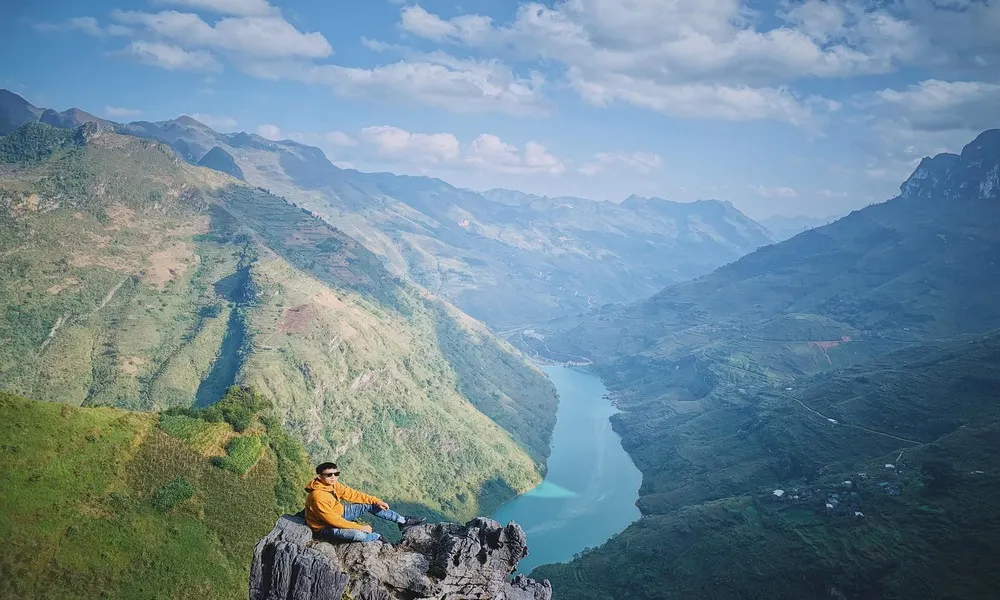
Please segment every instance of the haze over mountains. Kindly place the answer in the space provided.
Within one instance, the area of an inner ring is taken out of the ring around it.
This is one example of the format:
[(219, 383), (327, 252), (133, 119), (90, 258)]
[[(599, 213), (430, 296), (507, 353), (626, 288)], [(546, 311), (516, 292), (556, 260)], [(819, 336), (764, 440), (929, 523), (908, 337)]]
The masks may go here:
[[(538, 482), (544, 470), (557, 399), (549, 381), (483, 326), (443, 301), (386, 272), (379, 260), (349, 236), (279, 198), (217, 171), (188, 165), (160, 142), (108, 132), (91, 123), (72, 131), (31, 122), (0, 140), (0, 341), (0, 386), (10, 393), (77, 406), (112, 406), (144, 411), (213, 404), (231, 384), (251, 385), (274, 402), (279, 420), (317, 458), (335, 453), (361, 484), (431, 513), (473, 517)], [(447, 473), (429, 456), (447, 457)], [(381, 464), (392, 447), (398, 455), (390, 464)], [(442, 477), (455, 477), (455, 483), (440, 485)]]
[[(168, 144), (189, 162), (214, 168), (285, 197), (346, 232), (377, 254), (394, 274), (406, 276), (498, 330), (582, 312), (606, 302), (630, 302), (649, 296), (667, 284), (698, 276), (773, 241), (772, 233), (725, 202), (710, 200), (687, 203), (633, 196), (618, 204), (570, 197), (546, 198), (509, 190), (491, 190), (482, 194), (455, 187), (437, 179), (340, 169), (328, 161), (320, 149), (288, 140), (276, 142), (248, 133), (222, 134), (187, 116), (156, 123), (141, 121), (115, 125), (77, 110), (73, 119), (58, 117), (68, 123), (97, 122), (129, 135), (152, 138)], [(0, 132), (49, 113), (8, 92), (0, 101)]]
[[(973, 557), (1000, 551), (996, 503), (999, 417), (996, 405), (1000, 288), (1000, 130), (988, 130), (966, 145), (961, 154), (942, 154), (923, 160), (892, 200), (857, 211), (833, 223), (757, 251), (694, 281), (669, 286), (648, 300), (624, 307), (604, 307), (585, 318), (555, 323), (540, 352), (551, 350), (590, 357), (623, 411), (612, 420), (644, 476), (638, 505), (646, 516), (615, 540), (570, 565), (538, 569), (574, 598), (601, 598), (637, 579), (646, 585), (634, 598), (729, 597), (760, 594), (770, 597), (985, 597), (998, 583), (991, 569)], [(656, 568), (644, 566), (651, 555), (661, 556)], [(965, 520), (972, 514), (983, 515), (979, 527)]]
[[(254, 527), (266, 522), (294, 489), (277, 464), (302, 471), (307, 458), (282, 454), (283, 430), (313, 458), (336, 455), (357, 484), (437, 519), (463, 519), (486, 511), (538, 482), (545, 469), (557, 401), (551, 382), (492, 331), (534, 329), (536, 334), (517, 338), (522, 350), (557, 361), (569, 355), (590, 361), (622, 411), (611, 420), (644, 478), (637, 503), (644, 517), (601, 547), (533, 573), (553, 580), (556, 599), (650, 598), (990, 598), (1000, 582), (988, 557), (1000, 555), (1000, 443), (1000, 129), (986, 130), (957, 153), (925, 158), (902, 185), (898, 196), (813, 229), (803, 222), (772, 223), (772, 232), (721, 200), (681, 203), (632, 195), (620, 203), (532, 195), (504, 188), (478, 193), (436, 179), (339, 169), (315, 147), (243, 133), (222, 134), (187, 116), (163, 122), (112, 123), (73, 109), (57, 114), (3, 92), (0, 107), (0, 385), (5, 391), (73, 406), (168, 412), (155, 419), (126, 412), (55, 411), (0, 394), (11, 436), (33, 431), (71, 432), (70, 444), (97, 464), (105, 446), (120, 455), (110, 493), (96, 484), (72, 509), (88, 533), (101, 528), (105, 514), (145, 519), (162, 509), (174, 530), (195, 524), (207, 550), (223, 556), (213, 537), (229, 525), (202, 496), (238, 485), (216, 476), (215, 462), (253, 474)], [(87, 547), (67, 519), (52, 536), (18, 535), (15, 559), (0, 565), (42, 582), (54, 569), (29, 558), (64, 548), (78, 578), (100, 573), (100, 566), (76, 562)], [(191, 407), (212, 405), (233, 383), (250, 386), (273, 402), (273, 415), (254, 407), (249, 429), (221, 424)], [(47, 445), (4, 445), (0, 466), (19, 477), (10, 489), (37, 491), (58, 477), (40, 467)], [(133, 476), (133, 455), (149, 458), (161, 448), (188, 459), (187, 471), (157, 462), (154, 483)], [(0, 493), (7, 512), (27, 518), (51, 507)], [(190, 488), (183, 499), (163, 510), (163, 497)], [(245, 547), (253, 536), (243, 530), (231, 539)], [(229, 564), (227, 582), (243, 575)]]

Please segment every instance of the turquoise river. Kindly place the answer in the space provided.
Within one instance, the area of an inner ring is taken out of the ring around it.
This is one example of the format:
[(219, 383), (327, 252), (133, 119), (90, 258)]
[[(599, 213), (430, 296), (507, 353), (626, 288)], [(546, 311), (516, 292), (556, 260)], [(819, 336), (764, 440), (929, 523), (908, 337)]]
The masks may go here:
[(538, 565), (557, 562), (566, 562), (583, 549), (600, 545), (640, 516), (635, 504), (642, 475), (622, 447), (620, 438), (612, 429), (609, 417), (617, 411), (605, 397), (606, 390), (599, 378), (574, 368), (548, 366), (543, 368), (559, 392), (559, 404), (546, 477), (540, 485), (500, 507), (492, 517), (503, 523), (515, 520), (527, 533), (529, 553), (519, 564), (519, 572), (528, 573)]

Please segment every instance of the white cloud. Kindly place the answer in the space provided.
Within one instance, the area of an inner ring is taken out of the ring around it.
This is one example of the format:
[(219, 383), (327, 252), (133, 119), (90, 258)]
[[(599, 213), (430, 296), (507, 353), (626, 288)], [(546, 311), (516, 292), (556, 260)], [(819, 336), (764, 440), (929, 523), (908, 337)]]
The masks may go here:
[(353, 146), (358, 145), (356, 141), (348, 135), (339, 131), (331, 131), (323, 134), (323, 138), (326, 142), (335, 146)]
[(273, 141), (278, 141), (282, 139), (281, 129), (277, 126), (272, 124), (262, 124), (257, 127), (256, 132), (260, 136)]
[(515, 146), (504, 142), (499, 137), (489, 134), (481, 134), (469, 145), (464, 162), (483, 170), (491, 170), (505, 173), (522, 174), (544, 173), (549, 174), (562, 174), (565, 170), (564, 164), (539, 143), (532, 141), (526, 143), (523, 152)]
[(196, 120), (216, 130), (233, 129), (239, 124), (234, 118), (224, 115), (214, 115), (202, 113), (192, 113), (190, 116)]
[(263, 16), (273, 14), (278, 11), (265, 0), (155, 0), (154, 4), (180, 6), (188, 8), (205, 10), (221, 14), (244, 16)]
[(616, 174), (627, 172), (642, 174), (650, 174), (660, 170), (662, 161), (661, 157), (656, 153), (638, 152), (629, 153), (615, 152), (609, 153), (598, 153), (594, 155), (593, 160), (583, 165), (578, 171), (589, 176), (605, 173)]
[(157, 42), (133, 41), (125, 48), (112, 54), (151, 66), (155, 66), (170, 70), (201, 71), (217, 72), (222, 70), (221, 64), (210, 53), (203, 51), (188, 51), (176, 46)]
[(749, 187), (755, 191), (760, 196), (770, 198), (795, 198), (799, 196), (795, 189), (785, 186), (768, 187), (760, 185), (750, 185)]
[(948, 81), (929, 79), (898, 89), (884, 89), (858, 99), (855, 106), (866, 112), (862, 122), (868, 134), (866, 138), (872, 158), (866, 170), (868, 177), (874, 180), (899, 184), (908, 177), (921, 158), (944, 152), (958, 152), (980, 132), (1000, 125), (1000, 84), (981, 81)]
[(102, 27), (96, 18), (88, 16), (74, 17), (59, 23), (49, 23), (45, 22), (35, 23), (31, 26), (37, 31), (42, 32), (56, 32), (79, 31), (95, 37), (120, 36), (129, 35), (133, 33), (130, 28), (114, 24)]
[(375, 169), (389, 168), (407, 170), (415, 169), (423, 175), (435, 171), (442, 173), (494, 173), (525, 175), (560, 175), (567, 171), (563, 161), (550, 153), (544, 145), (536, 141), (528, 141), (521, 147), (506, 142), (493, 134), (481, 134), (465, 144), (451, 133), (418, 133), (387, 125), (364, 127), (353, 137), (341, 132), (331, 132), (324, 134), (296, 134), (291, 138), (306, 143), (313, 142), (325, 147), (337, 164), (347, 161), (353, 164), (363, 164)]
[[(764, 31), (756, 30), (740, 0), (650, 0), (639, 4), (631, 0), (567, 0), (550, 7), (534, 2), (521, 5), (512, 24), (498, 27), (489, 18), (477, 15), (465, 15), (445, 20), (415, 5), (402, 9), (400, 27), (411, 34), (434, 40), (445, 40), (488, 51), (504, 50), (523, 59), (549, 59), (565, 65), (571, 86), (586, 100), (601, 107), (619, 101), (682, 117), (704, 117), (739, 120), (778, 119), (802, 126), (813, 119), (816, 110), (836, 108), (827, 103), (799, 97), (784, 85), (793, 79), (805, 77), (831, 77), (888, 71), (920, 47), (906, 24), (883, 12), (815, 5), (815, 0), (782, 15), (791, 25)], [(838, 33), (846, 22), (852, 25), (851, 36)]]
[(381, 157), (410, 162), (441, 163), (452, 163), (460, 157), (460, 144), (456, 137), (449, 133), (425, 134), (408, 132), (400, 128), (389, 126), (373, 126), (362, 129), (359, 134), (359, 140), (375, 151)]
[(449, 38), (472, 41), (489, 36), (492, 32), (492, 22), (490, 18), (477, 15), (465, 15), (446, 21), (428, 12), (418, 5), (405, 7), (402, 11), (400, 27), (404, 30), (422, 37), (439, 41)]
[(1000, 31), (1000, 3), (977, 0), (882, 0), (783, 0), (771, 19), (763, 19), (743, 0), (564, 0), (553, 3), (528, 2), (520, 5), (511, 23), (499, 24), (484, 16), (468, 14), (445, 20), (419, 6), (403, 7), (399, 27), (413, 35), (493, 54), (502, 52), (519, 59), (547, 61), (563, 66), (572, 87), (587, 101), (602, 107), (618, 101), (682, 117), (704, 117), (734, 120), (775, 119), (808, 126), (839, 105), (823, 99), (802, 97), (790, 87), (795, 81), (812, 78), (839, 78), (892, 72), (904, 65), (966, 65), (1000, 74), (1000, 49), (995, 32)]
[(442, 53), (436, 53), (369, 69), (334, 65), (317, 65), (300, 62), (259, 62), (243, 65), (245, 72), (256, 77), (276, 80), (287, 79), (328, 86), (340, 95), (366, 97), (395, 102), (405, 99), (462, 113), (503, 112), (516, 115), (534, 115), (548, 113), (549, 107), (542, 94), (543, 78), (535, 72), (528, 77), (520, 77), (499, 61), (458, 59)]
[(811, 105), (797, 98), (786, 88), (755, 88), (747, 86), (736, 87), (713, 84), (696, 83), (688, 84), (660, 84), (648, 79), (643, 79), (617, 74), (604, 74), (600, 79), (592, 77), (588, 79), (580, 70), (572, 68), (569, 75), (572, 87), (587, 101), (597, 106), (607, 106), (620, 102), (650, 109), (674, 116), (689, 118), (713, 118), (738, 121), (769, 119), (784, 121), (797, 125), (807, 124), (814, 115)]
[(142, 110), (119, 107), (115, 107), (109, 105), (104, 108), (104, 115), (110, 118), (128, 118), (135, 117), (141, 114)]
[(875, 93), (874, 109), (892, 117), (903, 120), (913, 129), (921, 131), (979, 131), (997, 126), (1000, 121), (1000, 84), (972, 81), (955, 81), (925, 80), (901, 90), (885, 89)]
[(818, 191), (819, 196), (820, 195), (827, 198), (837, 198), (846, 197), (849, 195), (845, 192), (839, 191), (835, 191), (828, 189), (822, 189)]
[(294, 57), (321, 58), (329, 56), (333, 49), (320, 32), (303, 33), (279, 16), (226, 17), (211, 25), (195, 14), (169, 10), (154, 14), (141, 12), (115, 10), (112, 14), (113, 18), (124, 23), (143, 26), (151, 33), (177, 41), (187, 47), (205, 47), (223, 50), (247, 57), (286, 58)]

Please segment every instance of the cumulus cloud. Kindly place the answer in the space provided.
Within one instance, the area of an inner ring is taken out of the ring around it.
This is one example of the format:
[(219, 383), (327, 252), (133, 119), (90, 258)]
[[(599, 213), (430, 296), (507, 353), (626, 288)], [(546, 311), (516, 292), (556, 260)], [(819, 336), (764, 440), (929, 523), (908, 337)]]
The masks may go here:
[(522, 152), (515, 146), (504, 142), (497, 136), (489, 134), (480, 134), (469, 146), (464, 162), (482, 169), (515, 174), (533, 174), (537, 173), (560, 174), (565, 171), (565, 165), (542, 145), (533, 141), (527, 142)]
[(346, 67), (335, 65), (318, 65), (300, 62), (260, 62), (244, 65), (245, 72), (257, 77), (276, 80), (287, 79), (328, 86), (340, 95), (366, 97), (395, 102), (402, 98), (460, 113), (504, 112), (516, 115), (534, 115), (548, 113), (549, 107), (542, 93), (544, 79), (536, 72), (527, 77), (519, 77), (508, 67), (496, 60), (459, 59), (443, 53), (435, 53), (412, 60), (406, 60), (372, 68)]
[(584, 174), (590, 176), (607, 173), (616, 174), (627, 172), (641, 174), (650, 174), (660, 170), (662, 161), (661, 157), (656, 153), (638, 152), (629, 153), (615, 152), (609, 153), (598, 153), (594, 155), (593, 160), (580, 167), (579, 171)]
[(1000, 121), (1000, 84), (982, 81), (949, 81), (929, 79), (898, 89), (883, 89), (857, 99), (856, 106), (865, 112), (863, 123), (869, 135), (866, 140), (874, 157), (866, 170), (867, 175), (874, 180), (898, 183), (906, 178), (923, 157), (945, 152), (958, 152), (980, 132), (996, 126)]
[(288, 135), (293, 139), (307, 143), (314, 142), (324, 147), (338, 164), (344, 161), (366, 164), (374, 168), (416, 168), (423, 174), (435, 170), (444, 173), (498, 173), (524, 175), (560, 175), (567, 171), (562, 160), (550, 153), (544, 145), (536, 141), (528, 141), (522, 147), (506, 142), (494, 134), (481, 134), (464, 143), (451, 133), (427, 133), (411, 132), (391, 125), (367, 126), (352, 136), (339, 132)]
[[(454, 43), (482, 52), (505, 52), (518, 59), (548, 61), (563, 65), (571, 86), (587, 101), (603, 107), (617, 101), (682, 117), (705, 117), (734, 120), (775, 119), (804, 126), (838, 106), (826, 100), (799, 96), (790, 86), (799, 79), (836, 78), (892, 72), (902, 65), (968, 64), (992, 67), (996, 75), (1000, 49), (995, 32), (1000, 30), (1000, 5), (976, 0), (958, 0), (946, 4), (932, 0), (891, 0), (875, 3), (864, 0), (782, 0), (773, 18), (765, 21), (740, 0), (565, 0), (552, 4), (522, 3), (511, 23), (499, 24), (484, 16), (471, 14), (445, 19), (418, 6), (403, 7), (399, 26), (407, 33), (434, 41)], [(941, 48), (961, 50), (967, 56), (954, 58)]]
[(409, 132), (399, 128), (385, 125), (366, 127), (359, 132), (359, 139), (382, 157), (409, 162), (439, 163), (456, 161), (460, 155), (460, 144), (457, 138), (449, 133), (426, 134)]
[(352, 137), (345, 133), (338, 131), (331, 131), (323, 134), (322, 135), (324, 141), (335, 146), (354, 146), (358, 144)]
[(155, 0), (155, 4), (179, 6), (192, 9), (209, 11), (221, 14), (244, 16), (262, 16), (277, 13), (276, 9), (265, 0)]
[(187, 47), (201, 47), (227, 51), (240, 56), (259, 58), (286, 58), (290, 57), (321, 58), (329, 56), (334, 51), (323, 35), (318, 32), (303, 33), (279, 16), (253, 16), (224, 18), (212, 25), (194, 13), (184, 13), (171, 10), (154, 13), (115, 10), (112, 14), (113, 18), (122, 23), (144, 27), (147, 32), (173, 40)]
[(105, 106), (104, 111), (105, 116), (112, 118), (130, 118), (135, 117), (141, 114), (142, 110), (121, 107)]
[(157, 42), (133, 41), (125, 48), (111, 54), (150, 66), (154, 66), (170, 70), (219, 72), (222, 67), (212, 54), (202, 51), (188, 51), (177, 46)]
[(1000, 84), (972, 81), (955, 81), (925, 80), (901, 90), (885, 89), (874, 94), (873, 109), (903, 120), (915, 130), (932, 132), (952, 130), (967, 131), (980, 131), (1000, 124)]
[(201, 113), (192, 113), (190, 116), (196, 120), (214, 129), (223, 130), (235, 128), (239, 123), (232, 117), (224, 115), (216, 115)]
[(273, 141), (277, 141), (282, 139), (281, 129), (277, 126), (272, 124), (261, 124), (256, 129), (257, 134), (265, 138)]

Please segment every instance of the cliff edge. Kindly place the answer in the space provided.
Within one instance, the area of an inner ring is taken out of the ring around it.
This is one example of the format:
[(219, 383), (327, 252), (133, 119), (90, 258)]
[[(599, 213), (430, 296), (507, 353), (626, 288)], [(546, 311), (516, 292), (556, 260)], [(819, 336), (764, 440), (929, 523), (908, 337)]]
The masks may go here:
[(315, 540), (304, 520), (297, 516), (283, 515), (270, 533), (256, 544), (250, 578), (250, 600), (341, 600), (346, 596), (354, 600), (479, 599), (514, 600), (550, 600), (552, 591), (548, 581), (538, 582), (522, 575), (509, 579), (521, 558), (527, 555), (526, 534), (514, 521), (503, 527), (495, 520), (479, 517), (463, 525), (448, 523), (422, 525), (408, 529), (397, 545), (384, 542), (331, 544)]

